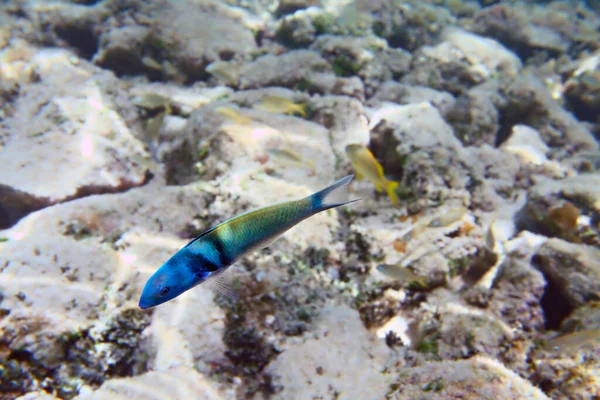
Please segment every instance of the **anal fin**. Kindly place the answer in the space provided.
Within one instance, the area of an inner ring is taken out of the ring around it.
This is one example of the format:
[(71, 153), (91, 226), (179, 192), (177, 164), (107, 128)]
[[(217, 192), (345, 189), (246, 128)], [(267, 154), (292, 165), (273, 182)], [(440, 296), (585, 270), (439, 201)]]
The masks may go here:
[(262, 249), (266, 248), (270, 246), (277, 241), (283, 236), (281, 235), (279, 235), (274, 238), (270, 239), (260, 246), (261, 250)]

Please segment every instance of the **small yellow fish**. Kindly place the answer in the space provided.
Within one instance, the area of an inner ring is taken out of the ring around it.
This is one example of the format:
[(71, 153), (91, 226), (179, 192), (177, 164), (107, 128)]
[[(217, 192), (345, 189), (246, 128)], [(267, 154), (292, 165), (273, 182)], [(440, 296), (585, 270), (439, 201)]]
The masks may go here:
[(407, 268), (401, 265), (395, 265), (381, 264), (377, 266), (377, 270), (381, 273), (392, 278), (404, 281), (409, 283), (416, 282), (423, 287), (427, 287), (427, 283), (425, 279), (420, 276), (415, 274)]
[(282, 160), (295, 165), (302, 166), (308, 166), (314, 171), (316, 167), (314, 162), (310, 160), (306, 160), (299, 155), (295, 153), (288, 149), (269, 148), (267, 151), (270, 154), (281, 159)]
[(148, 68), (158, 71), (162, 71), (163, 67), (153, 58), (149, 56), (145, 56), (141, 58), (141, 63)]
[(400, 238), (401, 241), (406, 243), (413, 239), (414, 239), (419, 235), (427, 230), (428, 226), (429, 225), (425, 222), (420, 222), (412, 227), (410, 231), (409, 231)]
[(398, 204), (398, 199), (395, 191), (399, 184), (398, 182), (393, 181), (389, 181), (385, 179), (382, 166), (375, 158), (369, 149), (363, 145), (351, 144), (346, 146), (345, 150), (356, 173), (357, 180), (360, 180), (365, 177), (374, 184), (377, 191), (380, 192), (385, 189), (393, 204)]
[(167, 97), (157, 93), (148, 93), (135, 97), (133, 100), (134, 105), (147, 110), (153, 111), (157, 111), (164, 108), (165, 112), (169, 115), (172, 111), (170, 106), (171, 100)]
[(179, 72), (177, 68), (173, 64), (167, 60), (164, 60), (161, 65), (162, 65), (162, 70), (163, 74), (167, 81), (176, 83), (181, 84), (185, 81), (183, 74)]
[(306, 104), (298, 104), (286, 98), (278, 96), (271, 96), (273, 95), (265, 97), (258, 103), (253, 106), (253, 108), (273, 113), (290, 114), (294, 114), (296, 113), (302, 116), (306, 116), (305, 108)]
[(232, 108), (226, 107), (219, 107), (214, 110), (224, 116), (232, 120), (236, 123), (242, 125), (249, 125), (253, 122), (250, 118), (243, 116), (237, 111)]
[(460, 208), (452, 209), (434, 218), (429, 222), (428, 227), (445, 227), (459, 220), (466, 214), (468, 210), (463, 207)]
[(165, 112), (161, 112), (155, 116), (150, 118), (146, 121), (145, 136), (146, 140), (151, 141), (156, 140), (161, 129), (164, 123), (165, 117), (168, 114)]
[(208, 65), (205, 69), (208, 73), (227, 84), (237, 84), (239, 80), (240, 74), (240, 69), (239, 65), (234, 62), (221, 61), (217, 61)]
[(548, 350), (561, 351), (565, 351), (569, 349), (576, 349), (600, 339), (600, 327), (598, 328), (585, 330), (563, 335), (550, 340), (546, 343), (546, 347)]
[(172, 114), (171, 99), (158, 93), (147, 93), (142, 95), (138, 96), (133, 99), (133, 103), (137, 106), (145, 110), (146, 117), (145, 126), (145, 138), (149, 141), (157, 140), (158, 134), (164, 123), (165, 117)]

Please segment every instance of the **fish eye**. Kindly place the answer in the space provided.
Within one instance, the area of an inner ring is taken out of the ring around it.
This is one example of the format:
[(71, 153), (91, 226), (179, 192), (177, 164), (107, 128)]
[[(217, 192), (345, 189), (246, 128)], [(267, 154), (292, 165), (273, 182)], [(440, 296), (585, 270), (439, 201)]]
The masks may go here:
[(165, 287), (161, 290), (160, 295), (161, 296), (165, 296), (169, 293), (170, 289), (169, 287)]
[(196, 278), (202, 281), (206, 279), (210, 274), (209, 272), (203, 271), (201, 272), (197, 272), (196, 274)]

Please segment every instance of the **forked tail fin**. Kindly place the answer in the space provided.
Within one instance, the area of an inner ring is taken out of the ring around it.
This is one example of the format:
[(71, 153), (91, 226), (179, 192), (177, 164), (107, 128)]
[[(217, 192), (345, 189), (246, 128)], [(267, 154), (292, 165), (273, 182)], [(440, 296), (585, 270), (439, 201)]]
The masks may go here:
[(395, 181), (387, 181), (386, 184), (385, 189), (393, 204), (396, 205), (398, 204), (398, 198), (395, 191), (399, 187), (399, 183)]
[(354, 176), (355, 175), (349, 175), (339, 180), (328, 187), (310, 196), (312, 200), (313, 209), (315, 213), (327, 210), (333, 208), (341, 206), (358, 201), (359, 199), (336, 203), (325, 203), (326, 198), (338, 189), (342, 187), (346, 186), (350, 183)]

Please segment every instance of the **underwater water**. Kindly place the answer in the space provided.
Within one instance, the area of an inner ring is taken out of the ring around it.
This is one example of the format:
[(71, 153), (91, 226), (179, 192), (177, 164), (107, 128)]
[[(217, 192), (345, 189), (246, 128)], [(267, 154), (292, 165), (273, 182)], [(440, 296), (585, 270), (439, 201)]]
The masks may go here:
[(600, 395), (600, 1), (388, 0), (85, 0), (0, 1), (0, 399), (41, 399), (598, 399)]

